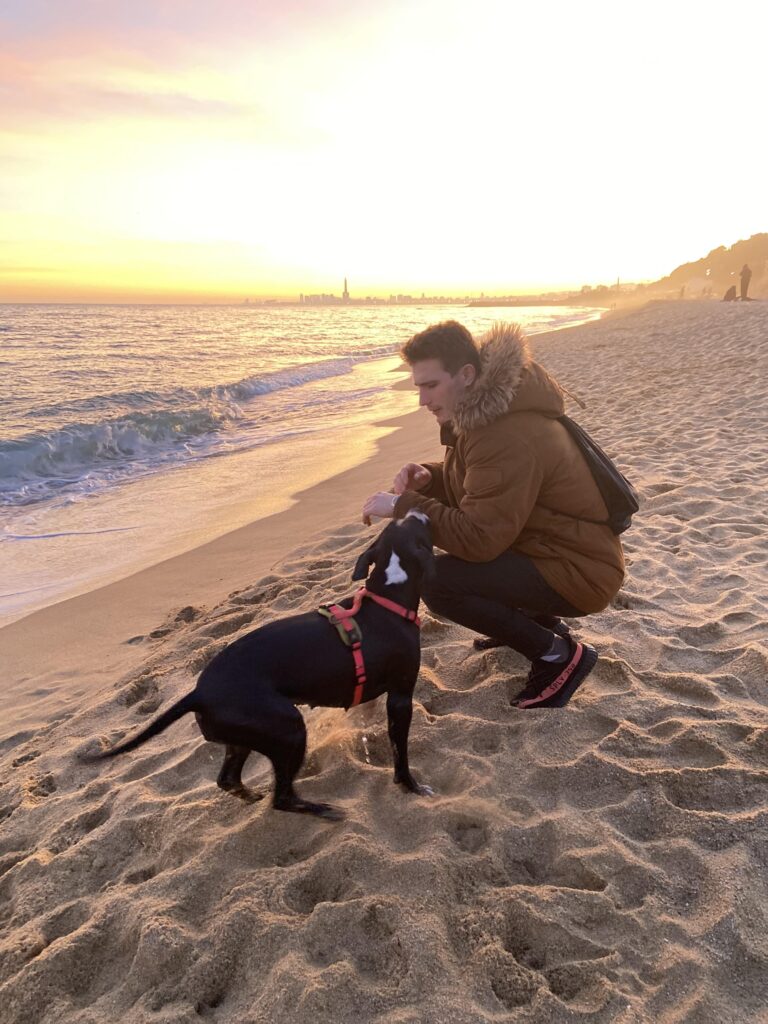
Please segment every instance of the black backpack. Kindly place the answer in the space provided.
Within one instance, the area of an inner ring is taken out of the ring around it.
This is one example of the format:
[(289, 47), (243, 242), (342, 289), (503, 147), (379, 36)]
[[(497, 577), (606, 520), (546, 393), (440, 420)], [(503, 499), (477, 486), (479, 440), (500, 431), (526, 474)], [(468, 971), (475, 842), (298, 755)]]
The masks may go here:
[[(608, 520), (601, 523), (609, 526), (614, 534), (618, 535), (630, 528), (632, 515), (639, 510), (639, 500), (637, 492), (608, 456), (585, 430), (567, 415), (558, 416), (558, 419), (568, 431), (584, 457), (606, 505), (609, 515)], [(596, 522), (592, 520), (583, 521)]]

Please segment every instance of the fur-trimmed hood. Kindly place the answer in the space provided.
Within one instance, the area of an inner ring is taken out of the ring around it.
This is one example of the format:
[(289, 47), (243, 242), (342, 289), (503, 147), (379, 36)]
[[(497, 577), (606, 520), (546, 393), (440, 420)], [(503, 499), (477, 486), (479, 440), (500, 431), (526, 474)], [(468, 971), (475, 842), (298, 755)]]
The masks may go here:
[(526, 338), (519, 324), (499, 323), (478, 340), (482, 366), (480, 375), (454, 411), (453, 428), (458, 434), (486, 426), (508, 412), (535, 411), (554, 417), (561, 415), (564, 410), (563, 394), (557, 383), (531, 357)]

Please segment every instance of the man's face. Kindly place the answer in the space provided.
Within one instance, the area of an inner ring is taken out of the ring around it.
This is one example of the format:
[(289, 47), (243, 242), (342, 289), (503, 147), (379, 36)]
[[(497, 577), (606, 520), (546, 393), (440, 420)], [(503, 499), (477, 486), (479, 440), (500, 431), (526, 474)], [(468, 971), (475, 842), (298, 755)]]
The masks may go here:
[(456, 406), (476, 376), (471, 364), (463, 367), (453, 376), (444, 368), (441, 360), (436, 358), (418, 361), (412, 365), (413, 381), (419, 392), (419, 404), (426, 407), (435, 417), (440, 425), (444, 424), (452, 420)]

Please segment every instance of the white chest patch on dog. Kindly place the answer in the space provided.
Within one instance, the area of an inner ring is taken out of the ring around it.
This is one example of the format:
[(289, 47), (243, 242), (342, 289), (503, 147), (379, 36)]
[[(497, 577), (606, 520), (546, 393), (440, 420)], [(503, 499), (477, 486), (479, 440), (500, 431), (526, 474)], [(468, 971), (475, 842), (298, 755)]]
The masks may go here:
[(405, 518), (413, 517), (419, 520), (425, 524), (429, 524), (429, 517), (424, 513), (416, 509), (410, 509), (406, 514)]
[(407, 582), (408, 576), (401, 565), (397, 554), (392, 552), (389, 563), (385, 569), (386, 584), (390, 585)]

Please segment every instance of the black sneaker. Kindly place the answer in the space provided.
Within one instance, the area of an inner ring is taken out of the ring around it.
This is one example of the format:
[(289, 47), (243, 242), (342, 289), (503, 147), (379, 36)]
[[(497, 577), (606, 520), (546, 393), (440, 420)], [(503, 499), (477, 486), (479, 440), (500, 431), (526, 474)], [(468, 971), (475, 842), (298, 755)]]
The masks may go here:
[[(566, 622), (559, 618), (552, 616), (529, 616), (541, 625), (562, 637), (571, 637), (570, 628)], [(492, 637), (477, 637), (473, 642), (473, 648), (479, 651), (483, 651), (504, 646), (508, 646), (505, 641)]]
[(514, 706), (522, 709), (564, 707), (578, 688), (594, 667), (598, 659), (597, 651), (590, 645), (578, 642), (569, 637), (570, 650), (566, 661), (551, 662), (538, 659), (532, 662), (526, 686), (510, 703)]

